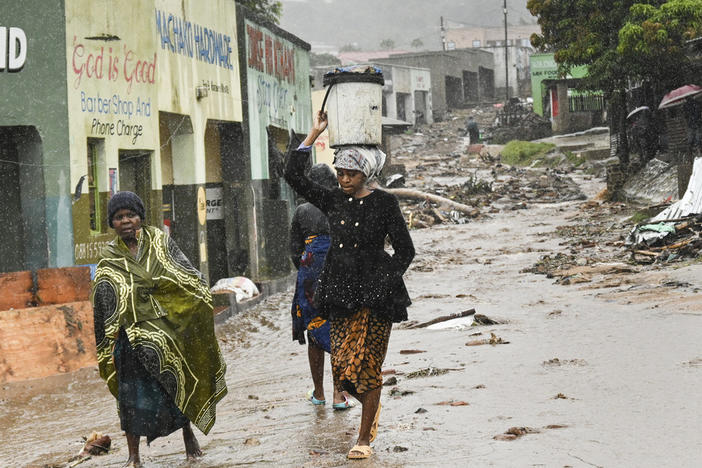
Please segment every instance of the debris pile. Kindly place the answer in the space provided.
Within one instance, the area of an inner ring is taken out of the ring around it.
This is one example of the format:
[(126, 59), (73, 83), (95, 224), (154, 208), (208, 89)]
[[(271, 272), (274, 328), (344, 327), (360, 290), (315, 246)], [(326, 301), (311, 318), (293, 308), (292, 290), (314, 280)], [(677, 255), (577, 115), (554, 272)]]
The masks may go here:
[(512, 167), (509, 171), (513, 176), (496, 190), (499, 194), (515, 199), (536, 203), (552, 203), (577, 200), (585, 200), (586, 196), (582, 192), (577, 184), (569, 177), (552, 170), (546, 170), (543, 174)]
[(622, 248), (625, 244), (624, 239), (632, 224), (631, 212), (633, 208), (623, 203), (601, 202), (591, 200), (581, 205), (580, 212), (569, 218), (573, 223), (557, 227), (551, 235), (561, 240), (560, 245), (568, 247), (566, 251), (543, 255), (532, 267), (521, 270), (528, 273), (542, 274), (549, 278), (554, 278), (558, 284), (566, 285), (599, 281), (609, 277), (610, 279), (635, 272), (636, 268), (623, 262)]
[(534, 140), (547, 137), (552, 135), (552, 126), (549, 120), (534, 113), (530, 105), (521, 102), (517, 99), (511, 101), (497, 112), (495, 124), (489, 131), (490, 137), (490, 142), (494, 144), (503, 144), (513, 140)]
[(637, 225), (632, 231), (627, 239), (627, 244), (631, 247), (631, 259), (637, 263), (660, 263), (698, 257), (702, 248), (702, 239), (700, 235), (702, 231), (702, 214), (697, 214), (683, 218), (648, 224)]
[(702, 187), (702, 158), (697, 158), (694, 162), (692, 174), (686, 191), (680, 200), (668, 206), (653, 217), (634, 227), (627, 238), (626, 243), (632, 250), (632, 260), (638, 263), (663, 263), (698, 256), (702, 247), (702, 240), (699, 235), (702, 230), (702, 199), (700, 195)]
[(471, 144), (464, 135), (466, 118), (470, 114), (481, 126), (486, 122), (494, 121), (496, 110), (489, 107), (458, 111), (443, 121), (420, 127), (417, 132), (394, 136), (392, 162), (404, 166), (403, 178), (397, 173), (388, 174), (383, 185), (397, 196), (409, 220), (410, 228), (426, 228), (439, 224), (464, 224), (504, 210), (525, 209), (532, 203), (548, 203), (584, 199), (578, 185), (566, 174), (576, 166), (564, 156), (560, 155), (563, 162), (562, 168), (554, 169), (548, 166), (527, 168), (509, 166), (500, 162), (498, 156), (502, 147)]

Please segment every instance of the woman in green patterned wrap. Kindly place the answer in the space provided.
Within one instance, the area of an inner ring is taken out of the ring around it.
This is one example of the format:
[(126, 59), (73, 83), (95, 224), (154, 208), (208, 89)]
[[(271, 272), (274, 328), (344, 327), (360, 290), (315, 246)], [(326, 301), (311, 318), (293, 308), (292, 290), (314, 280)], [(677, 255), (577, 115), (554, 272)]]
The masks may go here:
[(101, 377), (105, 380), (111, 393), (117, 398), (121, 425), (127, 438), (129, 453), (128, 465), (140, 467), (139, 440), (144, 435), (148, 442), (182, 428), (187, 459), (199, 457), (202, 453), (191, 427), (191, 422), (207, 435), (215, 420), (215, 405), (227, 392), (224, 377), (226, 367), (214, 334), (211, 294), (201, 274), (190, 263), (170, 237), (155, 227), (143, 225), (144, 207), (140, 198), (132, 192), (119, 192), (110, 199), (108, 206), (108, 222), (118, 235), (101, 253), (94, 278), (92, 295), (98, 360)]

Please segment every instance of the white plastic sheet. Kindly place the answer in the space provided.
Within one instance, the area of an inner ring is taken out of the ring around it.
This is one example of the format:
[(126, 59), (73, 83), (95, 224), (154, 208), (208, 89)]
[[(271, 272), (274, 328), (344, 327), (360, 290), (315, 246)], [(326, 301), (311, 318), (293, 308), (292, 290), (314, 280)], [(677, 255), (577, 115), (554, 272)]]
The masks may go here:
[(260, 293), (256, 285), (249, 278), (239, 276), (237, 277), (220, 279), (211, 289), (211, 293), (223, 293), (223, 292), (235, 294), (237, 302), (254, 297), (260, 294)]

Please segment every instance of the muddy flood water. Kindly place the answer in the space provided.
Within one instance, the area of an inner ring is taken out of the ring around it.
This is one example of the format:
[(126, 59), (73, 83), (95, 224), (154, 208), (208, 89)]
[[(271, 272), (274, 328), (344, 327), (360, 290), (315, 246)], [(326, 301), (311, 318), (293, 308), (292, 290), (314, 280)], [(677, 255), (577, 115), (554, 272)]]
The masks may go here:
[[(535, 204), (524, 210), (502, 211), (479, 221), (412, 231), (418, 254), (405, 279), (413, 301), (409, 319), (419, 322), (472, 309), (500, 324), (471, 326), (469, 317), (420, 329), (398, 324), (392, 332), (387, 360), (379, 434), (373, 445), (375, 454), (370, 460), (351, 463), (345, 458), (358, 430), (360, 406), (344, 412), (310, 405), (303, 397), (311, 387), (305, 347), (290, 340), (289, 292), (275, 295), (217, 328), (226, 363), (229, 394), (218, 407), (217, 422), (208, 437), (196, 432), (205, 455), (199, 462), (186, 463), (179, 432), (140, 447), (145, 467), (224, 467), (249, 466), (334, 467), (338, 466), (381, 467), (443, 466), (556, 467), (699, 467), (702, 447), (699, 431), (702, 411), (702, 349), (700, 345), (702, 267), (693, 261), (676, 267), (632, 272), (621, 281), (562, 285), (545, 276), (524, 272), (545, 254), (568, 250), (555, 228), (577, 222), (583, 200), (555, 204)], [(83, 446), (82, 437), (99, 430), (113, 438), (111, 453), (82, 462), (79, 467), (121, 467), (127, 457), (126, 441), (120, 431), (115, 402), (94, 368), (88, 368), (72, 374), (0, 387), (0, 465), (10, 467), (66, 467)], [(588, 197), (594, 197), (603, 183), (573, 176)], [(327, 364), (326, 397), (331, 400), (331, 375)]]

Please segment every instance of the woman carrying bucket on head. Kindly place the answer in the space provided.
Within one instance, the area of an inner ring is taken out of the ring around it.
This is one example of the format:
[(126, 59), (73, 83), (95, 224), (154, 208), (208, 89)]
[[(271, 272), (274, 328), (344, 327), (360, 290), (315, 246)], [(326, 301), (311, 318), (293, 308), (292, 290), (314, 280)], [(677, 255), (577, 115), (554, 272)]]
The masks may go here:
[[(330, 227), (331, 243), (315, 295), (316, 304), (321, 317), (329, 320), (334, 384), (338, 390), (346, 390), (363, 404), (360, 428), (356, 443), (347, 456), (351, 459), (368, 458), (372, 453), (370, 445), (377, 433), (382, 383), (381, 370), (386, 353), (393, 322), (407, 320), (407, 307), (411, 303), (402, 277), (416, 253), (397, 200), (393, 195), (378, 189), (371, 188), (366, 184), (380, 173), (385, 159), (385, 154), (375, 147), (349, 145), (337, 150), (334, 163), (340, 188), (329, 188), (314, 182), (305, 174), (305, 166), (310, 150), (316, 139), (327, 127), (327, 115), (320, 110), (315, 117), (313, 127), (298, 149), (287, 154), (285, 178), (292, 188), (327, 215)], [(384, 249), (386, 236), (390, 239), (395, 254), (390, 255)]]

